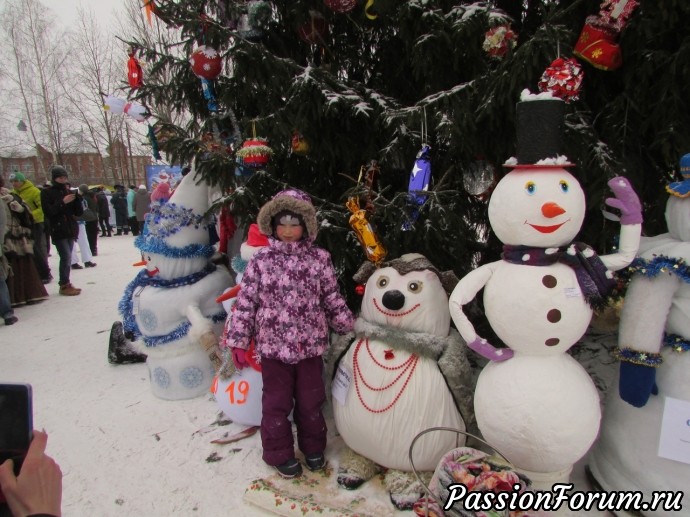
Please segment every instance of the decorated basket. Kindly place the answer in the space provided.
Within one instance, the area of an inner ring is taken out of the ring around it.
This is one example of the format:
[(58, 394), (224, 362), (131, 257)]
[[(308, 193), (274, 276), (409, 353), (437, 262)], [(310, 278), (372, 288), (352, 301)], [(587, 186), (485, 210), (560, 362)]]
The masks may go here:
[[(462, 501), (457, 501), (448, 510), (443, 509), (451, 494), (450, 485), (461, 484), (467, 488), (467, 492), (493, 492), (514, 491), (519, 484), (518, 492), (527, 490), (531, 482), (523, 475), (518, 473), (505, 457), (481, 438), (461, 430), (447, 427), (433, 427), (420, 432), (412, 441), (409, 451), (409, 457), (413, 472), (427, 494), (414, 504), (413, 510), (417, 516), (442, 517), (515, 517), (524, 513), (494, 510), (478, 511), (469, 511), (463, 506)], [(451, 450), (444, 455), (439, 462), (428, 486), (424, 482), (415, 468), (413, 460), (413, 451), (416, 441), (425, 434), (438, 431), (451, 432), (471, 438), (485, 445), (492, 450), (492, 454), (470, 447), (463, 446)]]

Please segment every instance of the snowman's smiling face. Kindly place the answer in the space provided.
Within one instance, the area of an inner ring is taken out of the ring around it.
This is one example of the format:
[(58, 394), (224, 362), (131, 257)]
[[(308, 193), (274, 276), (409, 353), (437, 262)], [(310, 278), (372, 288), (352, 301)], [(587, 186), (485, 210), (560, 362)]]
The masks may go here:
[(559, 247), (570, 243), (579, 232), (585, 215), (585, 197), (581, 187), (573, 175), (559, 167), (544, 169), (516, 169), (507, 174), (498, 184), (492, 195), (488, 210), (491, 226), (496, 235), (504, 244), (540, 247)]
[(448, 309), (448, 298), (437, 275), (431, 270), (414, 271), (402, 275), (392, 267), (385, 267), (378, 270), (368, 279), (362, 303), (361, 314), (365, 320), (381, 325), (401, 328), (411, 332), (421, 332), (447, 336), (450, 328), (450, 317)]

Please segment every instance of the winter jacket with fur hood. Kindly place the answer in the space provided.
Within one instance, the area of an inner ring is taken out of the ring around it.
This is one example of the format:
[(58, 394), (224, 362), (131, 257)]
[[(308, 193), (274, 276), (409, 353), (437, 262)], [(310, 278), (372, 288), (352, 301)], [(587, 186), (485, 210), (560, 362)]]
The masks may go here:
[(287, 190), (279, 193), (260, 210), (257, 223), (263, 234), (272, 234), (271, 218), (283, 210), (290, 210), (303, 218), (307, 230), (305, 238), (297, 242), (283, 242), (269, 236), (269, 245), (256, 253), (246, 267), (228, 335), (223, 338), (223, 346), (247, 349), (253, 337), (257, 351), (261, 356), (292, 364), (307, 358), (323, 355), (329, 344), (329, 326), (341, 334), (352, 331), (354, 318), (339, 290), (336, 276), (329, 253), (313, 244), (317, 228), (315, 210), (307, 194), (296, 190)]

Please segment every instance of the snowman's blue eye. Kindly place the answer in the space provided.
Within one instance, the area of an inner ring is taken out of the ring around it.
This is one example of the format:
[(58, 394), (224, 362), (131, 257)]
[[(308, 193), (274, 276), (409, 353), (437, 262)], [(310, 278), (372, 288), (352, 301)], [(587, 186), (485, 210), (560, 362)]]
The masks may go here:
[(563, 193), (567, 193), (569, 189), (569, 185), (568, 184), (565, 180), (561, 180), (559, 183), (561, 189)]
[(525, 188), (526, 192), (530, 195), (534, 194), (536, 191), (536, 185), (534, 182), (530, 181), (528, 181), (525, 186)]

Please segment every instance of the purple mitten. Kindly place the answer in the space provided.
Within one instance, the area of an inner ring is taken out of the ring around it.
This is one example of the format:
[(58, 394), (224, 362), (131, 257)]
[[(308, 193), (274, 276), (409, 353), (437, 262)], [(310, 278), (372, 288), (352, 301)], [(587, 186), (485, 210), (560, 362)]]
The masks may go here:
[(249, 364), (246, 358), (246, 350), (236, 347), (232, 347), (232, 358), (235, 365), (238, 370), (240, 370), (250, 365)]
[(620, 222), (625, 225), (636, 224), (640, 224), (643, 222), (642, 213), (642, 207), (639, 199), (628, 180), (625, 177), (619, 176), (608, 181), (608, 185), (613, 192), (615, 197), (606, 199), (605, 203), (610, 206), (619, 209), (621, 213)]
[(490, 360), (499, 362), (509, 359), (514, 356), (514, 352), (511, 348), (497, 349), (486, 340), (477, 336), (475, 340), (469, 343), (468, 342), (468, 347), (482, 356)]

